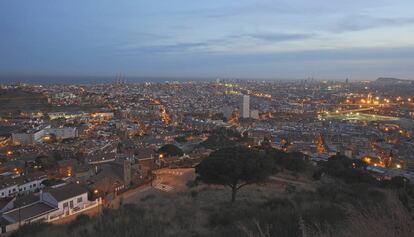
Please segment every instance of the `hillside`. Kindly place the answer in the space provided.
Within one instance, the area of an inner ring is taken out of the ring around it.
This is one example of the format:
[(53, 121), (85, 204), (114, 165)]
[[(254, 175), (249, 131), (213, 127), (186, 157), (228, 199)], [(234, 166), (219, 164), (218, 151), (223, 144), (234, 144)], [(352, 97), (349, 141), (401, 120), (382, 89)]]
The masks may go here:
[[(70, 236), (149, 236), (276, 236), (280, 237), (301, 236), (341, 236), (371, 237), (414, 236), (414, 225), (409, 213), (399, 200), (398, 192), (388, 189), (384, 189), (364, 183), (355, 183), (349, 184), (334, 178), (313, 179), (310, 171), (299, 175), (285, 171), (280, 173), (274, 178), (264, 184), (248, 186), (240, 191), (239, 200), (231, 205), (229, 201), (229, 190), (219, 186), (198, 185), (189, 187), (187, 191), (178, 193), (167, 193), (151, 194), (132, 203), (125, 204), (118, 210), (105, 209), (100, 217), (79, 216), (74, 222), (64, 225), (33, 224), (26, 226), (10, 236), (57, 236), (61, 237)], [(292, 180), (292, 184), (288, 184), (287, 180)]]
[(414, 84), (414, 81), (402, 79), (386, 77), (381, 77), (374, 81), (375, 84)]

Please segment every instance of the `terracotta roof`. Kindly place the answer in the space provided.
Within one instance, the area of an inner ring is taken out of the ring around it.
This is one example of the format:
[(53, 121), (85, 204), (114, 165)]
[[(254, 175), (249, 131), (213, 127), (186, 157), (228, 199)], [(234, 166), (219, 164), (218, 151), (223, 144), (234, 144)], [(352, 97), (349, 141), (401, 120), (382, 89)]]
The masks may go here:
[(138, 150), (138, 154), (135, 156), (139, 159), (143, 159), (155, 157), (156, 153), (153, 149), (149, 148), (143, 148)]

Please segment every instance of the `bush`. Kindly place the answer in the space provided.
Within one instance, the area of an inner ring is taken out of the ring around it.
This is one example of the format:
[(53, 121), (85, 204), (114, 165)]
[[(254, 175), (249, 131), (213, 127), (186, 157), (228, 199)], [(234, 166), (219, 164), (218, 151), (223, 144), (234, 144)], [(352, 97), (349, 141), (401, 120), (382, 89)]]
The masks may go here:
[(186, 136), (179, 136), (175, 138), (175, 141), (180, 143), (184, 143), (188, 141), (187, 140)]
[(337, 205), (329, 203), (317, 202), (318, 203), (313, 203), (304, 207), (301, 213), (304, 220), (308, 225), (310, 227), (315, 231), (318, 229), (325, 231), (332, 227), (337, 228), (346, 218), (346, 213), (344, 209)]
[(77, 216), (75, 220), (71, 222), (68, 226), (68, 230), (71, 231), (76, 228), (84, 226), (88, 223), (89, 223), (91, 219), (88, 215), (81, 214)]
[(271, 158), (272, 158), (276, 165), (280, 166), (281, 167), (294, 172), (303, 172), (308, 169), (309, 163), (307, 157), (302, 153), (298, 152), (286, 153), (282, 151), (275, 149), (266, 149), (266, 155)]
[(241, 136), (237, 131), (230, 129), (224, 128), (220, 128), (215, 130), (214, 130), (208, 138), (208, 139), (200, 144), (201, 146), (210, 149), (218, 149), (237, 146), (238, 145), (237, 141), (240, 141), (242, 137)]
[(177, 145), (170, 144), (166, 144), (168, 145), (165, 145), (158, 150), (158, 153), (163, 154), (167, 156), (182, 156), (184, 154), (180, 147), (175, 146)]
[(37, 234), (42, 232), (51, 227), (51, 225), (47, 223), (37, 222), (33, 222), (35, 223), (26, 224), (20, 227), (19, 230), (11, 234), (10, 237), (19, 237), (30, 236), (34, 236)]
[(189, 188), (192, 188), (197, 186), (198, 184), (196, 180), (190, 180), (186, 182), (186, 186)]
[(314, 179), (319, 179), (322, 173), (325, 173), (331, 176), (336, 177), (341, 179), (347, 183), (351, 184), (356, 183), (365, 183), (377, 186), (378, 182), (373, 176), (363, 169), (363, 163), (360, 161), (352, 160), (344, 156), (340, 155), (336, 155), (328, 159), (328, 161), (321, 163), (322, 169), (313, 174)]
[(294, 193), (296, 190), (296, 186), (292, 185), (288, 185), (285, 187), (285, 191), (290, 194)]
[(195, 199), (195, 197), (196, 199), (198, 195), (198, 191), (196, 190), (192, 190), (190, 193), (191, 197)]
[(148, 200), (155, 199), (155, 195), (154, 194), (151, 194), (147, 195), (144, 197), (140, 199), (140, 200), (144, 202)]

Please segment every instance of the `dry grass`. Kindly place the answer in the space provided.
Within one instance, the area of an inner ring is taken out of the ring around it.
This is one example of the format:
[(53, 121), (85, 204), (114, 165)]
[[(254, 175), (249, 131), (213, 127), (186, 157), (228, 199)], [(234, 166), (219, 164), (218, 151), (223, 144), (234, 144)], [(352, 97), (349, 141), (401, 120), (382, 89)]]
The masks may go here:
[[(397, 236), (408, 237), (414, 236), (414, 224), (409, 214), (392, 191), (383, 191), (387, 196), (387, 202), (382, 206), (361, 210), (350, 204), (341, 204), (344, 211), (345, 218), (339, 219), (340, 225), (317, 222), (317, 218), (309, 218), (309, 214), (319, 210), (319, 206), (324, 207), (325, 200), (314, 198), (319, 197), (316, 193), (305, 195), (305, 192), (287, 193), (283, 184), (273, 182), (262, 185), (247, 186), (239, 191), (236, 204), (230, 204), (230, 190), (219, 186), (200, 185), (182, 193), (165, 193), (138, 200), (135, 206), (126, 206), (118, 210), (111, 210), (104, 216), (90, 219), (88, 223), (79, 223), (75, 225), (50, 226), (37, 233), (24, 234), (18, 236), (57, 236), (61, 237), (70, 236), (88, 237), (99, 236), (130, 236), (218, 236), (239, 236), (254, 237), (289, 236), (307, 237), (314, 236), (325, 237), (329, 236), (342, 237), (392, 237)], [(294, 204), (291, 209), (280, 201), (286, 200), (294, 202), (294, 195), (302, 197), (300, 204)], [(319, 213), (319, 218), (330, 219)], [(276, 204), (269, 204), (269, 200), (274, 200)], [(277, 202), (283, 204), (277, 207)], [(325, 214), (327, 209), (325, 204)]]
[[(369, 210), (359, 210), (351, 209), (349, 212), (349, 217), (347, 221), (347, 227), (346, 231), (341, 231), (337, 236), (342, 237), (346, 237), (350, 236), (355, 237), (410, 237), (414, 236), (414, 222), (408, 211), (403, 207), (394, 194), (388, 191), (387, 207), (379, 207)], [(383, 209), (386, 208), (386, 211)]]

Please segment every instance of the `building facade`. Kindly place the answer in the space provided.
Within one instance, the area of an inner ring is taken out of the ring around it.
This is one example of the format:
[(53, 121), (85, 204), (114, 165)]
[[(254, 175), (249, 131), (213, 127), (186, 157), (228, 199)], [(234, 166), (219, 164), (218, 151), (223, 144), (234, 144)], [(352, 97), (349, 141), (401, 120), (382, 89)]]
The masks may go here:
[(249, 118), (250, 116), (250, 96), (246, 95), (243, 95), (242, 100), (240, 115), (243, 118)]

